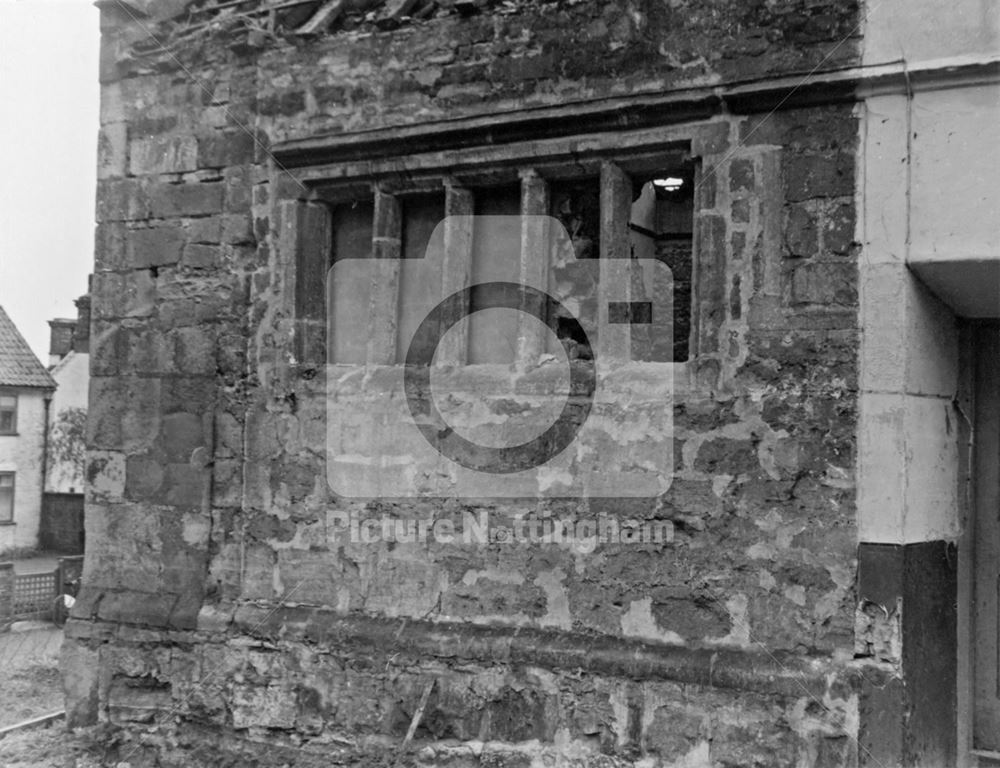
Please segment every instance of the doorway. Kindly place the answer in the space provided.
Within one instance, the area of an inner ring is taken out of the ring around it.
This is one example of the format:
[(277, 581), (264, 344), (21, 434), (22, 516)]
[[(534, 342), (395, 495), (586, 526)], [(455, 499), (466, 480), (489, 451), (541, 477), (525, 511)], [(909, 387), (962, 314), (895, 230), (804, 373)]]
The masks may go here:
[(964, 764), (984, 768), (1000, 766), (1000, 323), (976, 323), (967, 330), (966, 366), (971, 416), (971, 453), (968, 460), (967, 521), (963, 538), (966, 552), (961, 604), (965, 607), (966, 617), (962, 624), (964, 639), (959, 645), (967, 650), (960, 676), (965, 682), (959, 720), (967, 732), (961, 741), (967, 745), (969, 756)]

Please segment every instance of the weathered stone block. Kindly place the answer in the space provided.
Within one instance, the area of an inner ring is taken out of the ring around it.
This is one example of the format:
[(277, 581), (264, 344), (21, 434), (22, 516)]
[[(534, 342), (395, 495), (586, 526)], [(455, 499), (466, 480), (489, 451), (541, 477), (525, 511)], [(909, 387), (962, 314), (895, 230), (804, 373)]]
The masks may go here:
[(241, 244), (251, 244), (255, 242), (252, 222), (252, 218), (247, 214), (224, 214), (222, 221), (222, 240), (227, 243), (236, 245)]
[(261, 726), (270, 728), (281, 727), (290, 728), (294, 726), (297, 710), (295, 693), (290, 685), (276, 683), (271, 685), (263, 686), (240, 685), (235, 687), (231, 700), (233, 727), (240, 729)]
[(810, 257), (818, 254), (818, 231), (816, 217), (807, 204), (796, 204), (788, 207), (784, 227), (785, 243), (790, 255), (797, 257)]
[(853, 307), (857, 305), (857, 267), (853, 264), (822, 262), (813, 263), (807, 262), (796, 266), (790, 273), (790, 301), (793, 306), (807, 304)]
[(696, 156), (723, 154), (729, 149), (730, 123), (727, 121), (708, 124), (701, 127), (692, 138), (692, 153)]
[(157, 267), (179, 263), (184, 245), (184, 231), (179, 223), (168, 223), (147, 228), (128, 230), (127, 243), (130, 265), (139, 268)]
[(178, 375), (175, 369), (174, 375), (162, 380), (162, 393), (160, 401), (160, 412), (165, 415), (177, 412), (189, 412), (194, 404), (206, 408), (216, 400), (216, 384), (214, 380), (204, 376), (186, 376)]
[(697, 208), (700, 210), (710, 210), (716, 208), (719, 166), (719, 164), (706, 162), (701, 173), (697, 190)]
[(176, 601), (176, 595), (159, 592), (125, 591), (115, 591), (109, 590), (104, 593), (98, 608), (98, 618), (104, 621), (153, 626), (166, 626), (173, 606)]
[(156, 281), (146, 270), (121, 273), (96, 273), (92, 279), (91, 288), (93, 317), (98, 319), (142, 317), (149, 317), (154, 311), (156, 296)]
[(256, 149), (256, 138), (246, 130), (236, 129), (218, 132), (198, 139), (197, 151), (199, 167), (221, 168), (249, 163), (253, 161)]
[(216, 373), (229, 379), (243, 375), (246, 370), (247, 358), (246, 337), (239, 334), (225, 334), (219, 338), (219, 342), (216, 349)]
[(200, 508), (207, 502), (210, 479), (210, 473), (203, 467), (193, 466), (189, 463), (167, 463), (163, 484), (164, 500), (167, 504), (178, 507), (187, 507)]
[(96, 203), (96, 219), (99, 223), (103, 222), (137, 220), (147, 218), (150, 214), (150, 202), (143, 184), (137, 179), (109, 179), (98, 180)]
[(129, 143), (129, 170), (131, 175), (138, 176), (154, 174), (190, 172), (197, 169), (197, 143), (194, 137), (183, 135), (177, 136), (158, 136), (134, 139)]
[[(230, 212), (237, 213), (249, 213), (254, 200), (255, 191), (251, 169), (247, 166), (227, 167), (223, 174), (225, 189), (225, 209)], [(266, 196), (267, 185), (260, 185), (258, 195)], [(266, 197), (257, 201), (260, 204), (266, 204)]]
[(204, 274), (205, 283), (198, 286), (197, 290), (188, 290), (194, 286), (187, 280), (174, 282), (169, 291), (165, 284), (161, 289), (161, 299), (159, 305), (158, 319), (164, 328), (179, 328), (210, 323), (233, 318), (242, 304), (242, 295), (233, 292), (234, 285), (219, 274), (219, 279), (209, 283), (210, 277)]
[(823, 197), (834, 197), (851, 196), (854, 192), (854, 154), (845, 151), (820, 153), (799, 153), (786, 156), (783, 164), (785, 177), (785, 187), (787, 199), (794, 202)]
[(222, 218), (217, 216), (209, 216), (187, 220), (184, 226), (188, 243), (205, 244), (217, 244), (221, 242), (222, 226)]
[(129, 451), (143, 450), (149, 447), (158, 431), (160, 382), (156, 379), (120, 376), (116, 378), (91, 378), (88, 412), (88, 447), (114, 449)]
[(239, 506), (243, 498), (242, 492), (243, 480), (242, 463), (236, 459), (215, 458), (213, 469), (212, 496), (212, 506), (220, 507)]
[(128, 163), (127, 125), (121, 122), (104, 125), (98, 132), (98, 166), (97, 175), (98, 179), (108, 179), (124, 177), (127, 173)]
[(174, 344), (174, 356), (175, 372), (183, 374), (212, 374), (215, 370), (215, 340), (210, 329), (202, 327), (179, 328), (172, 332)]
[(220, 458), (232, 458), (243, 454), (243, 425), (237, 417), (218, 408), (215, 413), (215, 423), (213, 432), (215, 436), (215, 455)]
[(121, 361), (125, 358), (125, 342), (124, 333), (117, 323), (93, 319), (91, 328), (90, 349), (90, 375), (96, 377), (115, 376), (121, 371)]
[(151, 215), (157, 218), (166, 218), (207, 215), (222, 212), (223, 206), (224, 182), (219, 182), (170, 184), (158, 183), (151, 184), (149, 190), (149, 208)]
[(165, 470), (160, 459), (154, 455), (144, 454), (128, 456), (126, 460), (125, 477), (125, 498), (130, 501), (143, 501), (158, 502), (162, 500), (161, 490), (164, 482)]
[(202, 417), (194, 413), (178, 412), (162, 416), (161, 425), (161, 446), (167, 460), (174, 462), (182, 462), (189, 461), (195, 449), (206, 446), (207, 440)]
[(809, 109), (784, 110), (756, 115), (747, 118), (740, 126), (740, 144), (745, 146), (764, 145), (783, 146), (790, 151), (842, 149), (851, 151), (857, 142), (857, 120), (849, 112), (834, 106)]
[[(729, 315), (731, 319), (736, 320), (741, 319), (743, 306), (741, 288), (741, 277), (738, 273), (731, 276), (731, 282), (729, 294)], [(731, 357), (738, 357), (738, 351), (733, 351), (731, 347), (730, 354)]]
[(751, 201), (745, 198), (741, 198), (732, 201), (730, 213), (731, 219), (733, 223), (742, 224), (749, 223), (751, 215)]
[(171, 690), (170, 685), (150, 677), (132, 678), (116, 676), (112, 681), (107, 694), (107, 706), (112, 721), (123, 722), (152, 722), (158, 712), (171, 707)]
[(88, 451), (86, 473), (88, 488), (91, 497), (108, 502), (119, 502), (124, 500), (126, 471), (126, 457), (124, 453), (117, 451), (95, 450)]
[(741, 260), (745, 257), (747, 248), (746, 233), (742, 231), (733, 231), (730, 236), (730, 246), (733, 260)]
[(704, 442), (698, 452), (695, 462), (695, 469), (709, 474), (726, 474), (735, 475), (743, 473), (752, 473), (760, 469), (756, 446), (750, 440), (738, 440), (727, 438), (714, 438)]
[(118, 332), (119, 342), (122, 346), (123, 356), (120, 360), (119, 368), (122, 373), (133, 373), (145, 376), (157, 376), (168, 375), (174, 372), (170, 346), (168, 337), (158, 328), (142, 327), (144, 328), (121, 328)]
[(823, 251), (840, 255), (848, 254), (855, 243), (855, 205), (851, 202), (841, 202), (827, 209), (823, 224), (822, 233)]
[(735, 192), (739, 192), (744, 191), (749, 192), (753, 190), (755, 185), (755, 178), (754, 163), (751, 158), (738, 158), (731, 161), (729, 168), (729, 181), (730, 191)]
[(110, 221), (97, 224), (95, 231), (95, 270), (99, 271), (124, 269), (129, 266), (126, 239), (126, 227), (123, 222), (115, 221)]
[(99, 663), (99, 652), (89, 648), (81, 642), (66, 640), (62, 645), (60, 656), (60, 670), (62, 674), (62, 682), (67, 701), (66, 722), (68, 728), (80, 728), (97, 724), (99, 699), (98, 695), (101, 670)]
[(685, 590), (674, 587), (668, 587), (653, 591), (652, 598), (651, 613), (658, 627), (665, 631), (673, 632), (686, 639), (701, 640), (726, 636), (730, 631), (730, 621), (723, 604), (711, 595), (685, 594)]
[(189, 244), (184, 247), (183, 263), (187, 266), (198, 269), (207, 269), (219, 266), (222, 260), (222, 254), (221, 247), (217, 245), (197, 244)]

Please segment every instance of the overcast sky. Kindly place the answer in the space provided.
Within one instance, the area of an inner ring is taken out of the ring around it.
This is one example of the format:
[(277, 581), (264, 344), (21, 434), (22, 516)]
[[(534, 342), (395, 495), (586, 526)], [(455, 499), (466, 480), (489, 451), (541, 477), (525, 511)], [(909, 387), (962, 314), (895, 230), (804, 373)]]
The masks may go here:
[(98, 62), (99, 18), (91, 0), (0, 0), (0, 146), (4, 155), (0, 180), (0, 302), (43, 362), (47, 363), (49, 318), (76, 316), (73, 300), (87, 291), (87, 275), (92, 271), (96, 142), (99, 114)]

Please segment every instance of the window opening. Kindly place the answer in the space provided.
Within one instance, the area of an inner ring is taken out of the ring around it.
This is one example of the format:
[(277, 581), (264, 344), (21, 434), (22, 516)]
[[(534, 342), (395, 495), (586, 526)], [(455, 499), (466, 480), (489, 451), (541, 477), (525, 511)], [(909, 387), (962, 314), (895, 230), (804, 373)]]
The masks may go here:
[(13, 522), (14, 505), (15, 473), (9, 472), (0, 472), (0, 522)]
[[(670, 296), (672, 333), (656, 332), (667, 319), (653, 318), (653, 323), (645, 328), (636, 326), (633, 330), (633, 354), (637, 359), (683, 361), (690, 359), (689, 341), (691, 332), (693, 278), (694, 169), (690, 165), (678, 168), (669, 168), (637, 182), (630, 223), (631, 255), (637, 259), (656, 259), (670, 267), (672, 280), (670, 284), (661, 282), (653, 287), (656, 293)], [(669, 348), (665, 347), (663, 340), (668, 340)]]
[(17, 429), (17, 395), (7, 394), (0, 394), (0, 434), (15, 434)]

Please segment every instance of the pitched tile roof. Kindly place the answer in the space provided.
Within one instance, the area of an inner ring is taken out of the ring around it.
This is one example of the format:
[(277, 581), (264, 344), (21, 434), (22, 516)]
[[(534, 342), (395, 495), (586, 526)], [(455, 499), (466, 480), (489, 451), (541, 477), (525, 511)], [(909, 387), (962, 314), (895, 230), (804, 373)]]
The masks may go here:
[(55, 388), (56, 384), (52, 377), (30, 348), (2, 307), (0, 307), (0, 386)]

